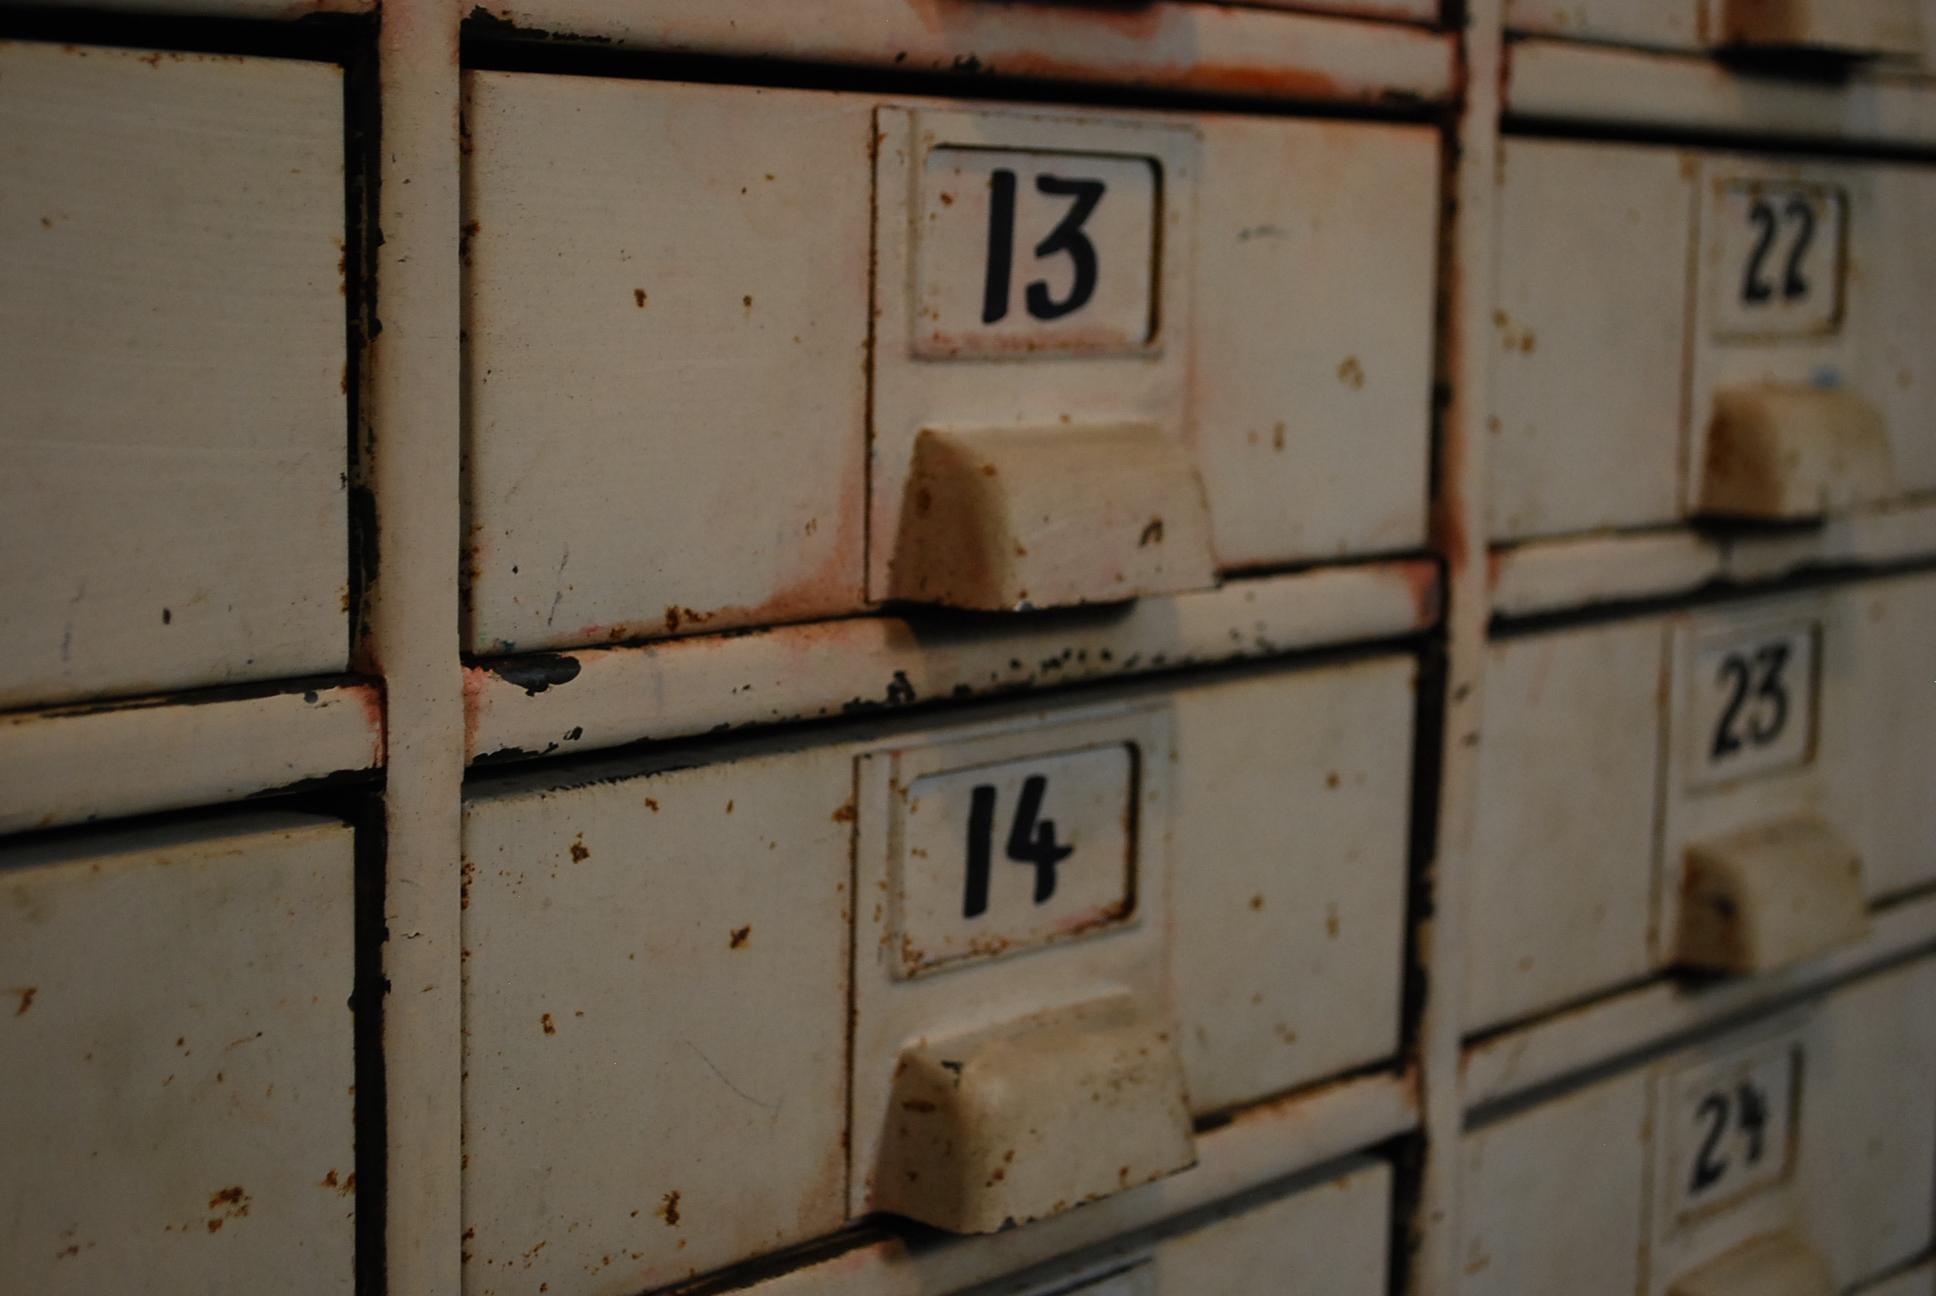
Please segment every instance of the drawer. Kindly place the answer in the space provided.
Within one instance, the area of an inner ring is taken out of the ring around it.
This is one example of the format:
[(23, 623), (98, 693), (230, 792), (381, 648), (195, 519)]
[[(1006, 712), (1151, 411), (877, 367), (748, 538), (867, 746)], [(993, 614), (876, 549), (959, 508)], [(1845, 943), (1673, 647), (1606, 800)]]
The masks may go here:
[[(1106, 601), (1211, 584), (1224, 569), (1420, 547), (1424, 538), (1439, 154), (1428, 128), (971, 105), (846, 94), (476, 72), (467, 83), (466, 646), (479, 653), (606, 642), (848, 614), (890, 600), (998, 610)], [(1311, 283), (1351, 283), (1325, 313), (1300, 308)], [(796, 229), (822, 230), (811, 258), (799, 257)], [(1303, 186), (1264, 183), (1266, 173), (1310, 177)]]
[(348, 596), (344, 133), (340, 68), (320, 63), (16, 43), (0, 45), (0, 231), (0, 379), (12, 396), (0, 430), (0, 547), (15, 556), (0, 584), (9, 613), (0, 629), (0, 707), (339, 670), (346, 664)]
[[(1488, 718), (1470, 895), (1475, 920), (1488, 933), (1467, 967), (1467, 1009), (1474, 1027), (1492, 1025), (1611, 988), (1676, 964), (1716, 971), (1759, 971), (1814, 955), (1861, 935), (1863, 899), (1897, 894), (1936, 877), (1936, 818), (1917, 782), (1936, 750), (1936, 725), (1919, 671), (1936, 613), (1936, 577), (1918, 575), (1494, 641), (1487, 653)], [(1759, 943), (1715, 963), (1714, 933), (1695, 922), (1704, 904), (1741, 907), (1729, 929)], [(1808, 921), (1780, 926), (1797, 906)]]
[(1083, 1277), (1068, 1272), (1050, 1279), (997, 1284), (987, 1296), (1270, 1296), (1284, 1292), (1322, 1292), (1332, 1296), (1384, 1296), (1388, 1289), (1392, 1188), (1392, 1170), (1382, 1162), (1360, 1161), (1329, 1177), (1270, 1195), (1255, 1194), (1212, 1211), (1210, 1219), (1197, 1221), (1141, 1248), (1126, 1240), (1117, 1247), (1134, 1255), (1126, 1264), (1120, 1256), (1088, 1265)]
[(1498, 236), (1498, 345), (1493, 366), (1491, 531), (1501, 540), (1701, 518), (1724, 523), (1806, 520), (1936, 489), (1926, 393), (1931, 382), (1928, 339), (1936, 334), (1926, 295), (1936, 264), (1914, 235), (1936, 204), (1936, 172), (1904, 166), (1793, 161), (1637, 146), (1518, 139), (1503, 145)]
[(1922, 0), (1802, 0), (1798, 3), (1767, 4), (1759, 0), (1506, 0), (1507, 24), (1513, 30), (1671, 49), (1729, 49), (1738, 53), (1812, 51), (1852, 57), (1909, 56), (1920, 50), (1930, 16)]
[(0, 851), (0, 983), (11, 997), (0, 1050), (0, 1143), (17, 1169), (0, 1192), (0, 1248), (7, 1256), (9, 1290), (80, 1294), (135, 1287), (157, 1293), (263, 1290), (348, 1293), (354, 1289), (353, 984), (353, 843), (349, 827), (309, 816), (255, 813), (148, 828), (94, 832)]
[(854, 1217), (885, 1210), (961, 1233), (989, 1232), (1154, 1179), (1193, 1161), (1190, 1114), (1242, 1102), (1392, 1053), (1399, 1025), (1413, 664), (1397, 658), (1164, 689), (1140, 688), (1079, 705), (995, 708), (955, 723), (756, 742), (652, 763), (608, 760), (562, 776), (537, 770), (479, 786), (466, 802), (465, 909), (467, 1290), (481, 1294), (544, 1282), (631, 1293), (835, 1230)]
[(1856, 983), (1796, 1010), (1717, 1037), (1663, 1060), (1483, 1122), (1465, 1136), (1464, 1292), (1472, 1294), (1560, 1290), (1663, 1295), (1733, 1289), (1707, 1283), (1750, 1250), (1786, 1251), (1783, 1275), (1818, 1274), (1823, 1285), (1794, 1287), (1795, 1291), (1839, 1291), (1898, 1266), (1929, 1244), (1936, 1177), (1936, 1106), (1927, 1089), (1936, 1045), (1936, 1018), (1928, 1010), (1936, 965), (1926, 962)]

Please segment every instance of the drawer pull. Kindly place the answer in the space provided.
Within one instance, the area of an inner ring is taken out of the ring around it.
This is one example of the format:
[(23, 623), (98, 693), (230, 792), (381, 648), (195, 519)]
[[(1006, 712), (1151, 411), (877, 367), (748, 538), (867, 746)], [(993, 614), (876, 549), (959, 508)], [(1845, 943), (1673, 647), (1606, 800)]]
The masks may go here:
[(1892, 492), (1894, 473), (1886, 427), (1877, 407), (1852, 392), (1772, 384), (1717, 392), (1701, 475), (1698, 510), (1703, 516), (1758, 520), (1803, 520), (1881, 500)]
[(1687, 847), (1677, 954), (1679, 965), (1716, 973), (1757, 973), (1794, 963), (1862, 938), (1868, 930), (1861, 858), (1853, 846), (1817, 815), (1796, 815), (1699, 841)]

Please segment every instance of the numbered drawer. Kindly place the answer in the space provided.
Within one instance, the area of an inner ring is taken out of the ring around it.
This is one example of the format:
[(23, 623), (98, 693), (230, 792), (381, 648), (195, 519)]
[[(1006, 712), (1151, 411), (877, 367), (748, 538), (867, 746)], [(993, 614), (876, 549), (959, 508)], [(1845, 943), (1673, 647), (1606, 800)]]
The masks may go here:
[(1935, 14), (1920, 0), (1808, 0), (1773, 5), (1760, 0), (1506, 0), (1507, 26), (1516, 31), (1672, 49), (1714, 49), (1738, 54), (1812, 52), (1858, 58), (1914, 56), (1920, 52)]
[[(1331, 1296), (1384, 1296), (1388, 1289), (1392, 1188), (1391, 1167), (1367, 1159), (1315, 1180), (1307, 1176), (1286, 1192), (1281, 1186), (1226, 1205), (1183, 1229), (1164, 1229), (1164, 1236), (1144, 1248), (1119, 1245), (1117, 1256), (1055, 1277), (995, 1286), (988, 1296), (1272, 1296), (1285, 1292), (1321, 1292)], [(1119, 1251), (1132, 1251), (1126, 1262)]]
[(1181, 1169), (1194, 1161), (1192, 1117), (1393, 1054), (1398, 1042), (1413, 664), (1397, 658), (1122, 695), (1095, 705), (996, 709), (985, 718), (934, 728), (718, 749), (702, 763), (601, 762), (567, 778), (533, 772), (478, 788), (467, 801), (465, 840), (466, 1283), (477, 1294), (596, 1276), (588, 1290), (631, 1293), (836, 1229), (852, 1217), (885, 1211), (965, 1234), (1026, 1222)]
[(0, 426), (0, 546), (14, 557), (0, 583), (9, 612), (0, 628), (0, 707), (338, 670), (346, 664), (348, 593), (344, 142), (340, 69), (317, 63), (12, 42), (0, 46), (0, 283), (0, 381), (12, 395)]
[(1936, 489), (1936, 452), (1928, 414), (1936, 320), (1928, 304), (1936, 262), (1916, 233), (1936, 211), (1936, 172), (1914, 167), (1792, 162), (1637, 146), (1520, 140), (1503, 147), (1493, 402), (1492, 536), (1502, 540), (1699, 518), (1720, 523), (1802, 521)]
[(0, 850), (0, 975), (10, 1005), (0, 1026), (0, 1141), (14, 1170), (0, 1190), (0, 1238), (9, 1290), (84, 1294), (135, 1287), (157, 1293), (261, 1291), (352, 1292), (355, 1189), (352, 1115), (353, 849), (350, 828), (311, 816), (253, 813), (152, 828), (100, 832)]
[(1936, 1017), (1926, 1007), (1936, 986), (1936, 964), (1925, 962), (1856, 983), (1810, 1005), (1687, 1049), (1661, 1062), (1480, 1121), (1464, 1137), (1463, 1291), (1471, 1295), (1566, 1290), (1663, 1296), (1780, 1291), (1832, 1294), (1893, 1269), (1928, 1246), (1936, 1181), (1936, 1108), (1927, 1081), (1936, 1060)]
[[(876, 101), (868, 96), (478, 72), (467, 78), (467, 647), (482, 653), (631, 639), (846, 614), (888, 600), (1001, 610), (1114, 600), (1211, 584), (1222, 569), (1418, 547), (1424, 536), (1437, 169), (1436, 140), (1423, 128)], [(1298, 306), (1331, 281), (1352, 289), (1322, 314)], [(798, 256), (798, 230), (820, 230), (813, 257)]]
[(1936, 818), (1917, 782), (1936, 750), (1922, 661), (1936, 615), (1936, 579), (1925, 575), (1494, 641), (1487, 664), (1488, 718), (1470, 900), (1489, 937), (1468, 963), (1467, 1010), (1474, 1026), (1495, 1025), (1676, 967), (1712, 973), (1757, 973), (1824, 953), (1866, 933), (1866, 900), (1904, 891), (1936, 877)]

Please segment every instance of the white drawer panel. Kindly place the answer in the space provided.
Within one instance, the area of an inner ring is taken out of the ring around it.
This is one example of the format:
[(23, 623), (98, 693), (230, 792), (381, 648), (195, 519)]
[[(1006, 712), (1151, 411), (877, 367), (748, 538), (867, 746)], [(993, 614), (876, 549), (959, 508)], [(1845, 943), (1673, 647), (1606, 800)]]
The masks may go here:
[(1936, 171), (1904, 165), (1785, 159), (1655, 147), (1515, 139), (1502, 145), (1491, 471), (1492, 537), (1507, 540), (1692, 519), (1802, 520), (1926, 493), (1936, 486), (1928, 399), (1935, 320), (1929, 302), (1936, 261), (1915, 234), (1936, 207)]
[(0, 1245), (8, 1289), (41, 1293), (270, 1291), (348, 1294), (353, 1288), (355, 1184), (352, 1115), (353, 846), (351, 829), (334, 821), (284, 814), (253, 814), (156, 828), (105, 832), (0, 850), (0, 978), (11, 1004), (0, 1028), (0, 1140), (12, 1170), (0, 1191)]
[(1284, 1292), (1321, 1292), (1331, 1296), (1380, 1296), (1387, 1291), (1393, 1173), (1385, 1164), (1366, 1164), (1341, 1176), (1163, 1242), (1154, 1251), (1155, 1291), (1161, 1296), (1272, 1296)]
[(0, 629), (0, 706), (339, 670), (346, 663), (348, 574), (342, 83), (340, 69), (321, 63), (10, 43), (0, 52), (0, 356), (0, 379), (10, 396), (0, 427), (0, 548), (12, 556), (0, 585), (9, 613)]
[(1388, 658), (1298, 673), (1277, 672), (1179, 690), (1174, 697), (1178, 766), (1172, 852), (1175, 872), (1172, 967), (1192, 1104), (1207, 1113), (1393, 1055), (1398, 1043), (1405, 921), (1405, 883), (1415, 669), (1410, 658)]

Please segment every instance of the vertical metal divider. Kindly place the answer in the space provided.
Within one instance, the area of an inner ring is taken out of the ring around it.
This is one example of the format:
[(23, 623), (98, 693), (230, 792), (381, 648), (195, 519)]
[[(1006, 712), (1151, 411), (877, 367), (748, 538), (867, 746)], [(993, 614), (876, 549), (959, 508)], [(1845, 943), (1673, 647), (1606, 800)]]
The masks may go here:
[(455, 1295), (461, 1284), (461, 1130), (460, 863), (464, 728), (457, 573), (460, 538), (460, 286), (459, 7), (450, 0), (384, 0), (377, 37), (376, 148), (366, 271), (369, 275), (358, 490), (374, 551), (355, 656), (357, 666), (383, 677), (388, 761), (383, 821), (386, 850), (382, 904), (384, 1180), (376, 1202), (384, 1212), (382, 1273), (362, 1278), (371, 1288), (417, 1296)]
[(1449, 388), (1438, 428), (1433, 523), (1434, 546), (1446, 565), (1445, 720), (1442, 729), (1435, 843), (1425, 884), (1428, 906), (1418, 921), (1417, 950), (1426, 986), (1418, 1039), (1424, 1148), (1408, 1288), (1415, 1296), (1452, 1296), (1460, 1281), (1460, 1134), (1464, 1116), (1462, 991), (1469, 932), (1465, 883), (1472, 847), (1482, 723), (1482, 681), (1490, 608), (1486, 491), (1487, 419), (1493, 306), (1494, 209), (1503, 77), (1503, 0), (1454, 0), (1460, 64), (1459, 102), (1450, 154), (1447, 255), (1440, 347), (1441, 379)]

